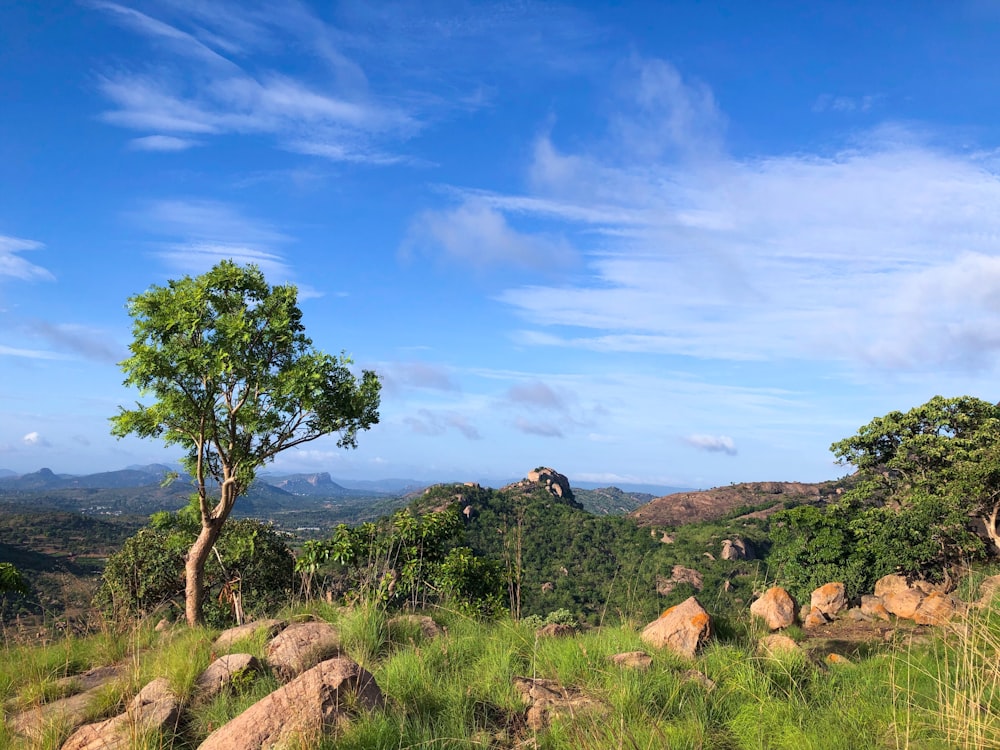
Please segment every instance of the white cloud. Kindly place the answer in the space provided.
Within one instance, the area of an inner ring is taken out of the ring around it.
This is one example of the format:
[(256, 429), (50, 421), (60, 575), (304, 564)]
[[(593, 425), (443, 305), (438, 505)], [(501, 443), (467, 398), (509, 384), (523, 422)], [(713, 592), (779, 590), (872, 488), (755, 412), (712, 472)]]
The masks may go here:
[(732, 456), (737, 455), (737, 449), (734, 441), (731, 437), (723, 435), (692, 434), (684, 438), (684, 441), (690, 445), (700, 450), (708, 452), (720, 452)]
[(130, 147), (135, 150), (162, 152), (174, 152), (186, 150), (194, 146), (200, 145), (200, 141), (172, 136), (160, 135), (152, 135), (133, 139), (129, 143)]
[(66, 359), (65, 355), (48, 351), (19, 348), (0, 345), (0, 356), (9, 356), (29, 359), (52, 360)]
[(522, 233), (512, 228), (503, 214), (482, 201), (471, 199), (450, 210), (425, 212), (412, 225), (404, 253), (415, 247), (425, 247), (442, 251), (451, 258), (474, 266), (485, 267), (496, 265), (517, 266), (538, 270), (554, 270), (563, 268), (576, 262), (576, 254), (565, 238), (555, 235)]
[(507, 398), (511, 403), (557, 411), (564, 411), (567, 407), (566, 399), (545, 383), (537, 381), (514, 385), (507, 391)]
[[(372, 145), (378, 141), (398, 141), (419, 129), (419, 121), (392, 99), (372, 96), (362, 69), (334, 45), (335, 30), (296, 4), (268, 9), (229, 5), (227, 13), (186, 4), (170, 23), (171, 9), (161, 4), (156, 17), (111, 2), (93, 2), (93, 6), (149, 41), (156, 67), (115, 69), (99, 79), (99, 89), (112, 106), (102, 116), (105, 121), (121, 127), (155, 133), (132, 141), (132, 147), (148, 150), (180, 150), (199, 143), (184, 136), (270, 135), (280, 147), (339, 160), (377, 164), (394, 163), (401, 160)], [(323, 75), (293, 77), (277, 72), (284, 57), (294, 50), (298, 69), (310, 53), (324, 63)]]
[[(645, 65), (631, 90), (638, 103), (611, 117), (611, 140), (565, 153), (547, 136), (539, 137), (528, 172), (530, 192), (518, 196), (459, 191), (466, 201), (457, 209), (428, 213), (418, 221), (424, 233), (454, 258), (525, 259), (556, 236), (560, 255), (582, 254), (585, 271), (549, 284), (543, 279), (504, 289), (497, 295), (528, 323), (516, 336), (521, 343), (609, 352), (648, 352), (717, 360), (816, 360), (863, 369), (873, 366), (926, 371), (996, 367), (1000, 358), (1000, 315), (996, 270), (1000, 263), (1000, 172), (992, 152), (961, 152), (933, 146), (900, 126), (883, 126), (827, 153), (801, 153), (735, 158), (711, 141), (699, 152), (697, 132), (703, 118), (708, 133), (720, 133), (719, 117), (710, 94), (698, 86), (690, 90), (669, 66)], [(676, 103), (678, 121), (668, 133), (672, 148), (658, 151), (646, 113), (659, 96)], [(507, 222), (514, 217), (535, 230), (514, 232)], [(638, 117), (634, 128), (622, 124)]]
[(415, 361), (394, 363), (382, 366), (380, 370), (385, 386), (389, 389), (398, 389), (405, 386), (414, 388), (435, 390), (449, 392), (456, 392), (461, 390), (446, 367)]
[(0, 235), (0, 277), (9, 277), (27, 281), (36, 280), (54, 281), (54, 277), (49, 271), (42, 267), (31, 263), (18, 255), (22, 252), (41, 249), (44, 245), (42, 243), (10, 236)]
[(54, 324), (40, 320), (27, 322), (26, 327), (29, 332), (43, 338), (59, 349), (71, 351), (91, 360), (108, 363), (115, 363), (125, 358), (127, 351), (118, 349), (111, 341), (107, 332), (76, 324)]
[(32, 431), (23, 436), (22, 441), (25, 445), (36, 447), (47, 447), (51, 445), (46, 439), (36, 431)]

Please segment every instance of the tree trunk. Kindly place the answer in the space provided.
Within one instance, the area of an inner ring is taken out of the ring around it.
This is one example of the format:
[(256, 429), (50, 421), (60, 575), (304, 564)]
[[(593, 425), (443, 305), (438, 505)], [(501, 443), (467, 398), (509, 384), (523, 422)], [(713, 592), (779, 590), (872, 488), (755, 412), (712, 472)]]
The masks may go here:
[(209, 555), (221, 531), (224, 519), (209, 519), (207, 523), (203, 524), (201, 531), (188, 553), (185, 566), (186, 587), (185, 592), (185, 613), (187, 622), (190, 627), (195, 627), (203, 622), (204, 582), (204, 568)]
[(995, 503), (989, 516), (984, 519), (984, 524), (986, 532), (996, 548), (1000, 551), (1000, 535), (997, 528), (998, 514), (1000, 511), (1000, 503)]

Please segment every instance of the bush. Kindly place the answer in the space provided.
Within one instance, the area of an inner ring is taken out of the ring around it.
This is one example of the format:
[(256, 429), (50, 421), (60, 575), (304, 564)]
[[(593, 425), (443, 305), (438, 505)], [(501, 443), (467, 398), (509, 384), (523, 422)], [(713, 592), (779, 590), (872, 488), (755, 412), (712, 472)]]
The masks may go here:
[[(248, 618), (274, 610), (286, 604), (292, 594), (294, 558), (285, 541), (273, 527), (254, 519), (237, 519), (226, 524), (215, 546), (216, 554), (209, 558), (205, 572), (206, 595), (205, 610), (206, 624), (216, 627), (228, 626), (236, 622), (238, 609)], [(151, 523), (125, 542), (121, 550), (109, 557), (94, 604), (109, 618), (118, 619), (147, 615), (159, 609), (166, 609), (168, 614), (183, 611), (185, 554), (195, 539), (198, 530), (187, 509), (175, 513), (157, 513), (151, 519)]]

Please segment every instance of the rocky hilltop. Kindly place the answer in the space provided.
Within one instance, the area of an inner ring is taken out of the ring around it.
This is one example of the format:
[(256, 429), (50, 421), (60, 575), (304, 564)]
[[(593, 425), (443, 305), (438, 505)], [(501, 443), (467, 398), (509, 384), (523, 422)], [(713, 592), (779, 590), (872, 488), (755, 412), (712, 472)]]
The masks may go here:
[(822, 503), (839, 494), (849, 485), (850, 477), (842, 480), (819, 483), (781, 482), (754, 482), (734, 484), (707, 490), (677, 493), (657, 498), (629, 514), (638, 524), (646, 526), (674, 526), (721, 519), (743, 510), (747, 514), (767, 515), (791, 504)]

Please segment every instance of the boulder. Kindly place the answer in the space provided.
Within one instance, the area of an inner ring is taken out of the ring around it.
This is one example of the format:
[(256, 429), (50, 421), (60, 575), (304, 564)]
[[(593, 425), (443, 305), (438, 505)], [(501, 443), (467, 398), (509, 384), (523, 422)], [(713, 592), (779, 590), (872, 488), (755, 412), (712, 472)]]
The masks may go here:
[(557, 497), (564, 498), (575, 499), (566, 476), (550, 468), (545, 467), (541, 467), (528, 473), (526, 478), (528, 482), (543, 485), (548, 492)]
[(756, 558), (752, 547), (747, 541), (740, 538), (722, 540), (721, 559), (733, 561), (744, 560), (752, 560)]
[(338, 630), (326, 622), (319, 621), (292, 624), (280, 632), (267, 644), (266, 659), (271, 668), (282, 680), (287, 681), (322, 661), (340, 653), (340, 642)]
[(635, 669), (645, 670), (651, 667), (652, 663), (652, 657), (643, 651), (633, 651), (615, 654), (608, 657), (611, 662), (618, 666)]
[(763, 595), (751, 604), (750, 609), (752, 614), (763, 619), (771, 631), (787, 627), (793, 624), (795, 620), (795, 602), (785, 589), (780, 587), (771, 587)]
[(63, 691), (79, 690), (76, 694), (42, 704), (27, 711), (15, 715), (8, 719), (8, 726), (16, 732), (29, 738), (41, 742), (41, 736), (45, 728), (57, 724), (73, 730), (83, 724), (90, 715), (90, 705), (100, 694), (102, 686), (119, 676), (123, 670), (121, 663), (97, 667), (82, 673), (57, 680), (56, 685)]
[(822, 611), (817, 608), (813, 607), (803, 620), (803, 627), (807, 629), (813, 629), (827, 624), (830, 620)]
[(264, 669), (257, 658), (249, 654), (229, 654), (221, 657), (212, 662), (198, 678), (195, 684), (195, 691), (199, 698), (206, 701), (210, 700), (229, 688), (235, 676), (245, 674), (260, 674)]
[(607, 707), (596, 699), (586, 696), (578, 688), (560, 686), (556, 681), (538, 678), (514, 677), (514, 686), (527, 706), (526, 719), (527, 726), (533, 731), (542, 731), (550, 725), (552, 718), (559, 717), (567, 717), (574, 718), (582, 713), (591, 714), (595, 713), (602, 714), (607, 711)]
[(878, 619), (886, 621), (890, 620), (890, 614), (884, 605), (880, 597), (871, 595), (863, 595), (861, 599), (860, 611), (865, 615), (874, 619)]
[(384, 706), (384, 698), (372, 675), (347, 657), (338, 657), (318, 664), (267, 696), (215, 731), (199, 746), (199, 750), (264, 750), (284, 745), (310, 747), (325, 732), (348, 717), (347, 705), (369, 710)]
[(828, 664), (836, 666), (853, 666), (853, 663), (846, 657), (836, 653), (828, 653), (825, 660)]
[(979, 589), (979, 600), (976, 602), (977, 606), (984, 607), (989, 604), (1000, 589), (1000, 575), (986, 577), (980, 584)]
[(846, 596), (844, 583), (839, 582), (830, 582), (812, 591), (810, 603), (811, 609), (817, 610), (827, 617), (832, 618), (846, 606)]
[(669, 595), (679, 583), (688, 583), (697, 591), (701, 591), (703, 587), (703, 576), (699, 571), (679, 565), (674, 565), (672, 569), (670, 578), (657, 577), (656, 586), (657, 593), (664, 596)]
[(950, 620), (956, 612), (959, 606), (958, 601), (951, 596), (937, 591), (933, 591), (922, 599), (913, 615), (914, 622), (921, 625), (940, 625)]
[(389, 629), (401, 627), (418, 627), (422, 636), (426, 639), (430, 640), (438, 637), (444, 635), (444, 631), (431, 617), (424, 615), (406, 614), (393, 617), (388, 622)]
[(640, 637), (646, 643), (656, 648), (668, 648), (679, 655), (690, 658), (694, 656), (699, 648), (707, 641), (711, 633), (711, 618), (695, 597), (692, 596), (680, 604), (668, 609), (656, 620), (647, 625)]
[(213, 645), (214, 651), (226, 651), (231, 648), (233, 644), (240, 640), (251, 638), (261, 631), (266, 631), (266, 637), (271, 637), (288, 625), (288, 621), (276, 619), (262, 619), (225, 630), (219, 635)]
[(158, 678), (145, 686), (130, 702), (126, 712), (114, 718), (80, 727), (61, 745), (61, 750), (127, 750), (133, 747), (137, 735), (175, 729), (180, 715), (180, 702), (170, 689), (166, 678)]
[(694, 682), (704, 688), (706, 692), (710, 692), (715, 689), (716, 683), (703, 673), (695, 669), (688, 669), (679, 676), (686, 682)]
[(876, 583), (874, 589), (874, 595), (881, 598), (888, 594), (897, 593), (907, 591), (911, 588), (905, 577), (899, 575), (891, 574), (882, 577)]
[(902, 619), (912, 619), (924, 597), (923, 592), (915, 588), (908, 588), (901, 590), (893, 590), (881, 595), (882, 604), (888, 612)]
[(535, 631), (536, 637), (567, 637), (575, 634), (575, 627), (560, 623), (548, 623)]
[(802, 651), (801, 647), (791, 638), (785, 635), (779, 634), (774, 634), (764, 637), (760, 642), (760, 649), (767, 654), (774, 655), (780, 653), (794, 653)]

